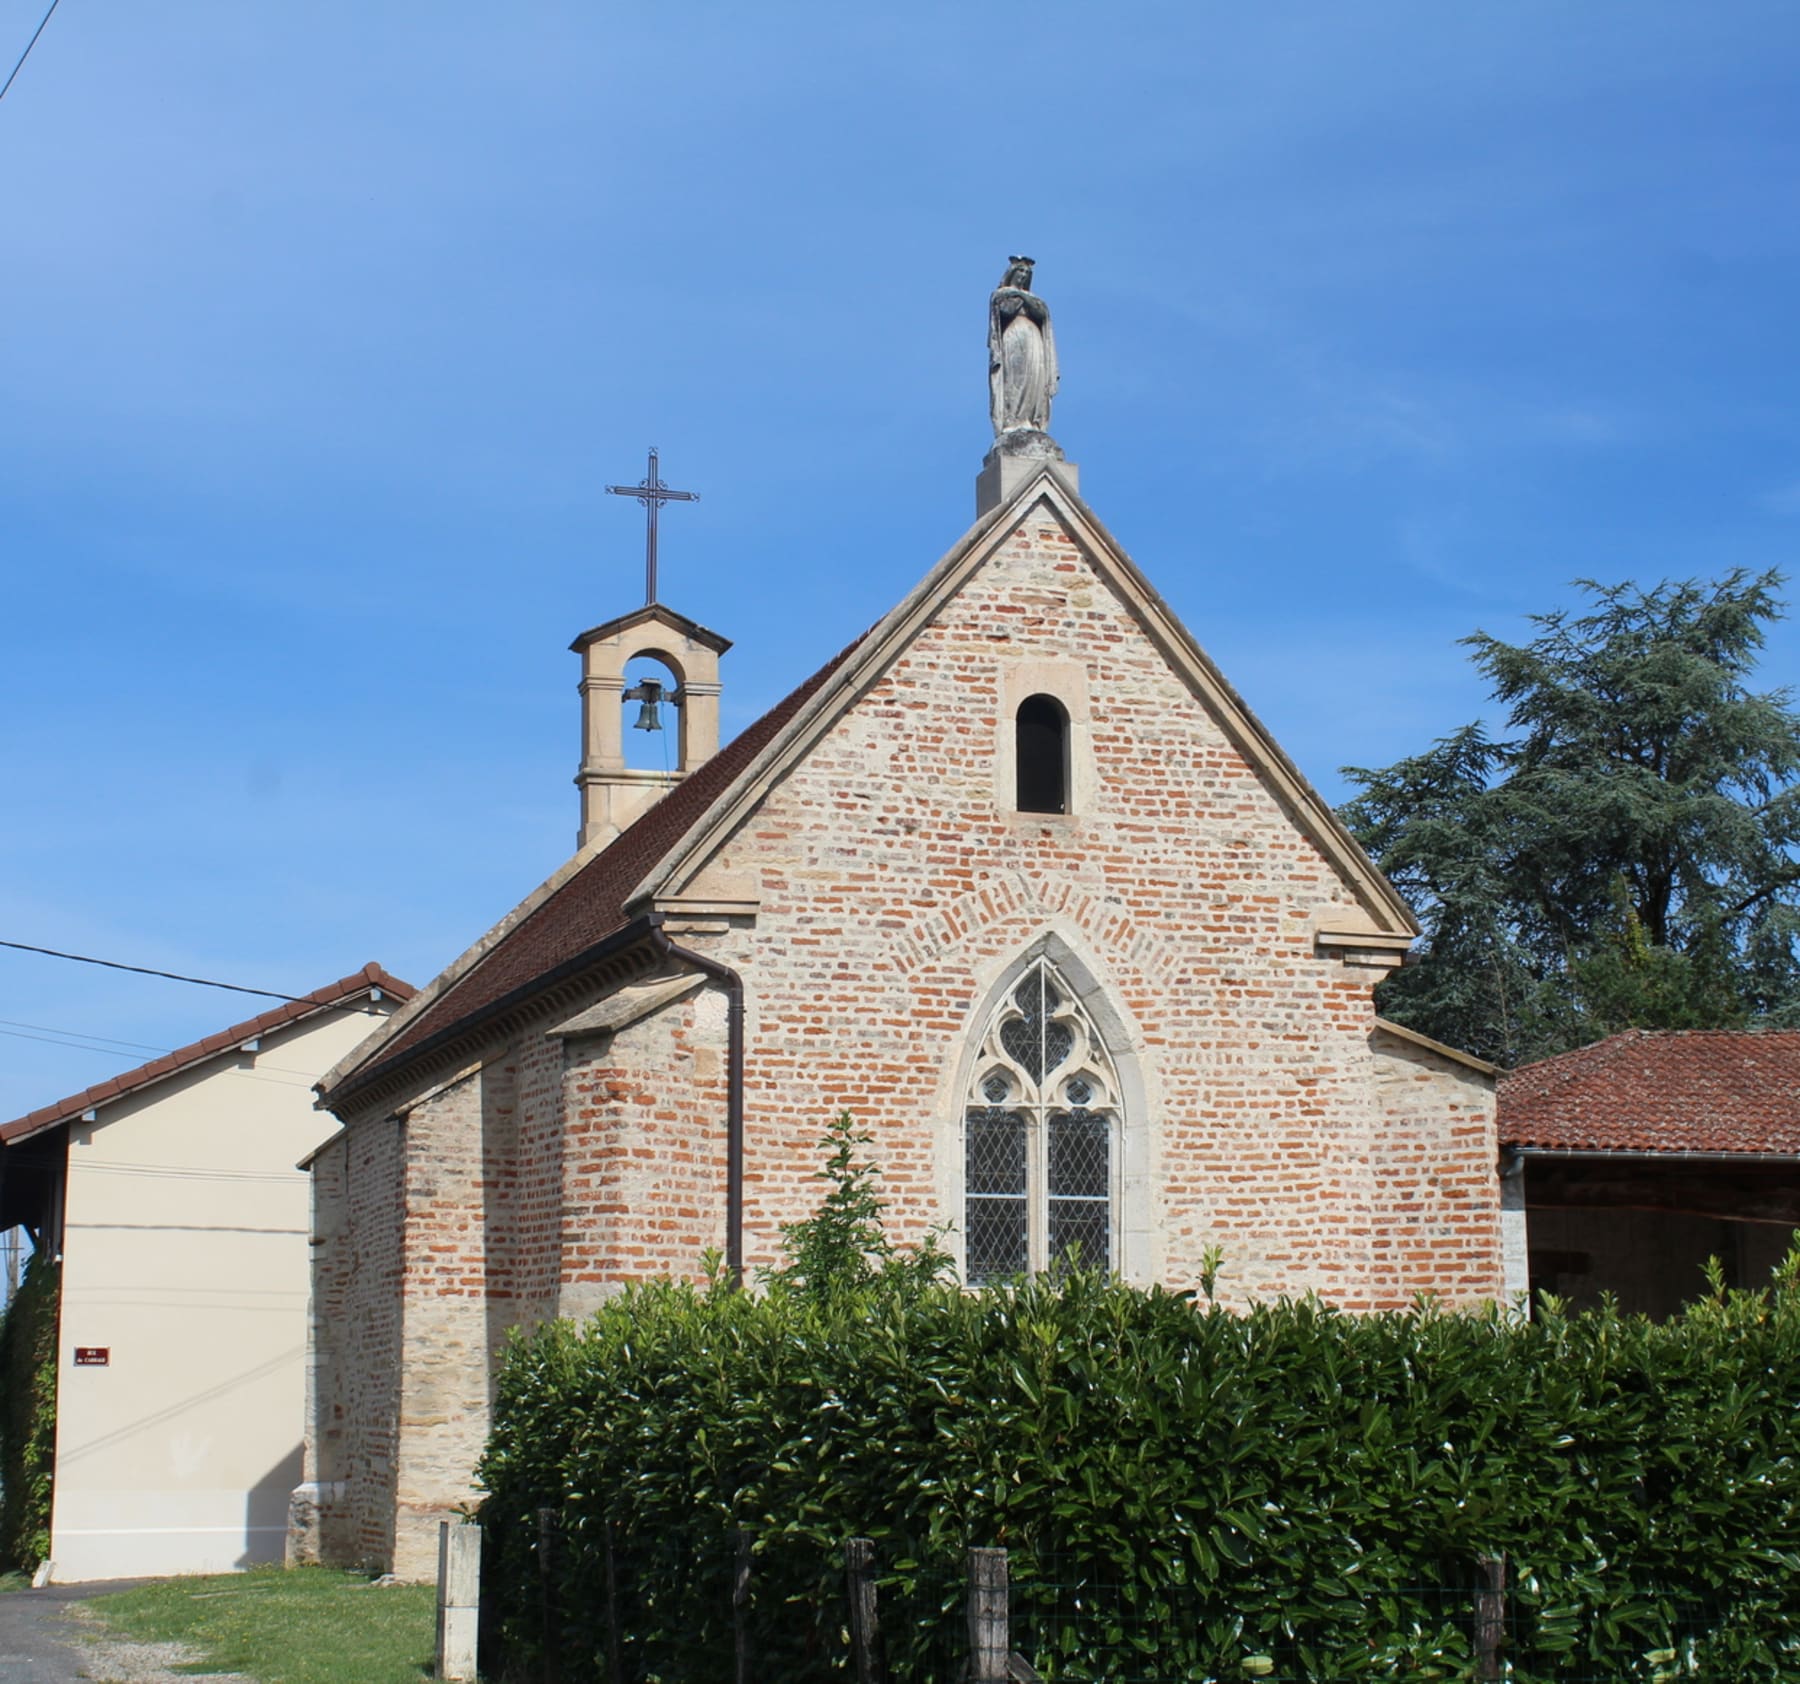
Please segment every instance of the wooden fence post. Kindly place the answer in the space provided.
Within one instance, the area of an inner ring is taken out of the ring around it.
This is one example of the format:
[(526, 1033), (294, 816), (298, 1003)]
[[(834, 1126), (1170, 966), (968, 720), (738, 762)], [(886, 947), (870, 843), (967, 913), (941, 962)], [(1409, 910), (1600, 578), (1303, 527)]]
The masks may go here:
[(751, 1684), (749, 1639), (747, 1626), (751, 1576), (751, 1540), (749, 1532), (741, 1529), (734, 1533), (734, 1566), (732, 1586), (732, 1610), (735, 1656), (735, 1684)]
[(874, 1577), (874, 1542), (867, 1538), (850, 1538), (845, 1545), (845, 1561), (849, 1607), (849, 1623), (857, 1684), (884, 1684), (885, 1673), (879, 1640), (877, 1589)]
[(556, 1511), (548, 1506), (537, 1510), (538, 1532), (538, 1559), (544, 1684), (559, 1684), (561, 1635), (556, 1617), (554, 1588)]
[(609, 1517), (603, 1526), (605, 1616), (607, 1624), (608, 1684), (623, 1684), (622, 1643), (619, 1625), (614, 1538), (615, 1532), (614, 1524)]
[(462, 1521), (440, 1523), (435, 1656), (435, 1676), (441, 1680), (474, 1681), (477, 1676), (477, 1646), (480, 1592), (481, 1531), (478, 1525)]
[(969, 1684), (1008, 1684), (1010, 1650), (1007, 1552), (1003, 1549), (971, 1549), (968, 1553)]
[(1480, 1581), (1476, 1596), (1475, 1646), (1477, 1662), (1477, 1678), (1483, 1682), (1500, 1680), (1504, 1677), (1501, 1650), (1505, 1634), (1506, 1564), (1504, 1556), (1484, 1556), (1476, 1559)]

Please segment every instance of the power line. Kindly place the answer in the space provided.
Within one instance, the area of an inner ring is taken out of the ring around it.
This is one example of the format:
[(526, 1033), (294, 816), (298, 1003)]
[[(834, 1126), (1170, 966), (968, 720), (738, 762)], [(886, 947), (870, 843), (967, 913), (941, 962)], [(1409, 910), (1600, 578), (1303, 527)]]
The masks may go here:
[(322, 1009), (363, 1012), (364, 1007), (318, 1002), (310, 997), (234, 984), (27, 944), (0, 938), (0, 947), (184, 983), (314, 1006)]
[[(16, 1040), (35, 1040), (51, 1047), (68, 1047), (72, 1053), (100, 1053), (109, 1058), (135, 1058), (136, 1053), (126, 1053), (122, 1047), (97, 1047), (84, 1036), (78, 1039), (67, 1035), (33, 1035), (24, 1029), (0, 1029), (0, 1035), (7, 1035)], [(153, 1047), (154, 1053), (167, 1053), (167, 1047)]]
[[(91, 1038), (66, 1036), (60, 1033), (35, 1034), (23, 1030), (0, 1027), (0, 1035), (99, 1054), (117, 1059), (132, 1057), (132, 1053), (118, 1047), (92, 1044)], [(170, 1049), (156, 1048), (147, 1050), (166, 1052)]]
[[(22, 1030), (0, 1027), (0, 1036), (22, 1039), (108, 1057), (116, 1060), (132, 1056), (113, 1047), (94, 1045), (84, 1039), (66, 1038), (58, 1034), (33, 1034)], [(309, 1089), (317, 1086), (319, 1078), (313, 1074), (288, 1067), (267, 1066), (257, 1070), (229, 1069), (219, 1073), (238, 1079), (250, 1079)], [(172, 1049), (155, 1048), (150, 1050), (166, 1053)]]
[[(86, 1032), (11, 1020), (0, 1020), (0, 1034), (16, 1033), (17, 1038), (32, 1039), (43, 1037), (51, 1038), (50, 1044), (66, 1045), (74, 1049), (124, 1056), (130, 1050), (168, 1055), (177, 1050), (162, 1045), (133, 1042)], [(269, 1064), (258, 1059), (258, 1070), (275, 1072), (304, 1079), (309, 1086), (317, 1072), (297, 1068)], [(24, 1032), (35, 1031), (36, 1035)]]
[(36, 1031), (45, 1035), (75, 1038), (83, 1041), (108, 1043), (112, 1047), (128, 1050), (165, 1053), (173, 1049), (156, 1045), (136, 1042), (79, 1031), (69, 1030), (22, 1021), (0, 1019), (0, 1026), (23, 1031)]
[(51, 0), (51, 4), (6, 81), (5, 85), (0, 87), (0, 99), (3, 99), (49, 21), (60, 0)]
[(306, 1184), (310, 1178), (303, 1172), (292, 1170), (237, 1170), (92, 1159), (84, 1153), (78, 1162), (81, 1173), (116, 1173), (151, 1179), (168, 1179), (240, 1183), (245, 1182), (267, 1183), (290, 1187)]

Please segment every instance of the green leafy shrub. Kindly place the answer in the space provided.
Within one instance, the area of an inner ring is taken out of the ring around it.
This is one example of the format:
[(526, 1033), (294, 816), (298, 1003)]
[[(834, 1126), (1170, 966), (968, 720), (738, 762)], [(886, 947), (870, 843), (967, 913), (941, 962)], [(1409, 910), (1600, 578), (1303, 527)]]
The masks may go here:
[(899, 1248), (888, 1238), (882, 1221), (887, 1205), (877, 1189), (878, 1171), (857, 1152), (870, 1144), (873, 1136), (856, 1128), (851, 1113), (842, 1111), (819, 1142), (826, 1158), (816, 1177), (830, 1188), (812, 1216), (783, 1227), (784, 1265), (765, 1274), (764, 1285), (791, 1290), (824, 1304), (851, 1298), (875, 1288), (905, 1296), (948, 1277), (952, 1260), (942, 1251), (936, 1229), (917, 1248)]
[(23, 1281), (0, 1321), (0, 1496), (0, 1567), (29, 1571), (49, 1556), (56, 1408), (59, 1271), (54, 1262), (35, 1252), (28, 1262)]
[[(777, 1275), (764, 1297), (668, 1282), (634, 1286), (584, 1325), (550, 1324), (514, 1347), (500, 1381), (494, 1431), (480, 1472), (505, 1653), (528, 1663), (546, 1637), (559, 1646), (564, 1680), (606, 1678), (609, 1549), (625, 1677), (702, 1683), (734, 1676), (734, 1548), (747, 1537), (753, 1567), (744, 1621), (756, 1676), (804, 1680), (845, 1674), (842, 1542), (855, 1534), (876, 1540), (891, 1677), (950, 1679), (964, 1618), (960, 1566), (969, 1546), (1007, 1547), (1014, 1588), (1014, 1641), (1047, 1680), (1472, 1677), (1473, 1584), (1479, 1558), (1503, 1553), (1514, 1566), (1512, 1679), (1800, 1679), (1800, 1305), (1792, 1277), (1765, 1292), (1716, 1294), (1671, 1323), (1546, 1307), (1537, 1321), (1435, 1310), (1355, 1318), (1303, 1300), (1232, 1313), (1082, 1271), (975, 1293), (874, 1271), (853, 1290), (802, 1292)], [(539, 1574), (537, 1511), (557, 1517), (547, 1600)]]

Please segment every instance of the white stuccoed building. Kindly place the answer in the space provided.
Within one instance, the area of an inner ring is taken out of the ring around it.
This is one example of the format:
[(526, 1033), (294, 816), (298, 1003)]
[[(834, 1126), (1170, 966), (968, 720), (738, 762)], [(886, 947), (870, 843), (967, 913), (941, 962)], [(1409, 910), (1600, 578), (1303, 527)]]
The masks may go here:
[(372, 963), (351, 976), (0, 1127), (0, 1208), (62, 1262), (51, 1571), (60, 1582), (231, 1570), (282, 1559), (290, 1493), (299, 1478), (306, 1398), (309, 1184), (297, 1164), (335, 1128), (314, 1105), (313, 1084), (413, 991)]

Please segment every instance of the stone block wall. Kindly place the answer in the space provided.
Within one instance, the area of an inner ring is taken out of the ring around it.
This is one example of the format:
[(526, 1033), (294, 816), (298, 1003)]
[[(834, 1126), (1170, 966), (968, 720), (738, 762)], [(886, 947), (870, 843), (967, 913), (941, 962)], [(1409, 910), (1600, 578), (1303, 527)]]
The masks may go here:
[(705, 1252), (725, 1249), (726, 1136), (725, 1001), (721, 991), (711, 987), (683, 997), (608, 1039), (588, 1038), (568, 1042), (564, 1091), (563, 1226), (561, 1236), (561, 1314), (582, 1316), (627, 1279), (654, 1276), (697, 1278)]
[[(1318, 951), (1313, 932), (1319, 914), (1355, 914), (1351, 888), (1060, 525), (1041, 516), (1025, 523), (757, 807), (710, 868), (755, 882), (762, 905), (753, 925), (689, 938), (745, 975), (750, 995), (748, 1223), (751, 1261), (771, 1261), (781, 1225), (805, 1214), (817, 1197), (815, 1142), (823, 1121), (845, 1107), (872, 1128), (901, 1231), (960, 1219), (960, 1128), (969, 1045), (1024, 956), (1048, 935), (1110, 1005), (1120, 1042), (1112, 1050), (1136, 1072), (1140, 1183), (1123, 1217), (1149, 1231), (1128, 1274), (1190, 1285), (1207, 1244), (1225, 1247), (1227, 1291), (1240, 1296), (1316, 1290), (1351, 1308), (1406, 1302), (1413, 1287), (1377, 1256), (1377, 1141), (1385, 1127), (1369, 1041), (1378, 971)], [(997, 767), (1005, 760), (1016, 699), (1042, 688), (1070, 714), (1074, 812), (1018, 813)], [(1492, 1179), (1492, 1156), (1470, 1159), (1469, 1175)], [(1483, 1290), (1461, 1266), (1463, 1297)]]
[(1395, 1305), (1425, 1292), (1455, 1305), (1504, 1297), (1493, 1079), (1378, 1028), (1371, 1038), (1381, 1119), (1372, 1160), (1376, 1194), (1373, 1246), (1380, 1302)]
[(329, 1142), (314, 1159), (311, 1336), (303, 1478), (290, 1515), (289, 1560), (387, 1567), (393, 1551), (395, 1476), (399, 1444), (398, 1393), (403, 1354), (402, 1256), (404, 1211), (404, 1136), (397, 1120), (377, 1117)]
[(285, 1556), (290, 1566), (352, 1560), (354, 1555), (343, 1474), (345, 1438), (350, 1426), (341, 1390), (346, 1382), (344, 1340), (349, 1321), (350, 1274), (342, 1236), (348, 1217), (348, 1138), (341, 1134), (316, 1152), (311, 1164), (308, 1341), (305, 1375), (302, 1484), (291, 1494)]

